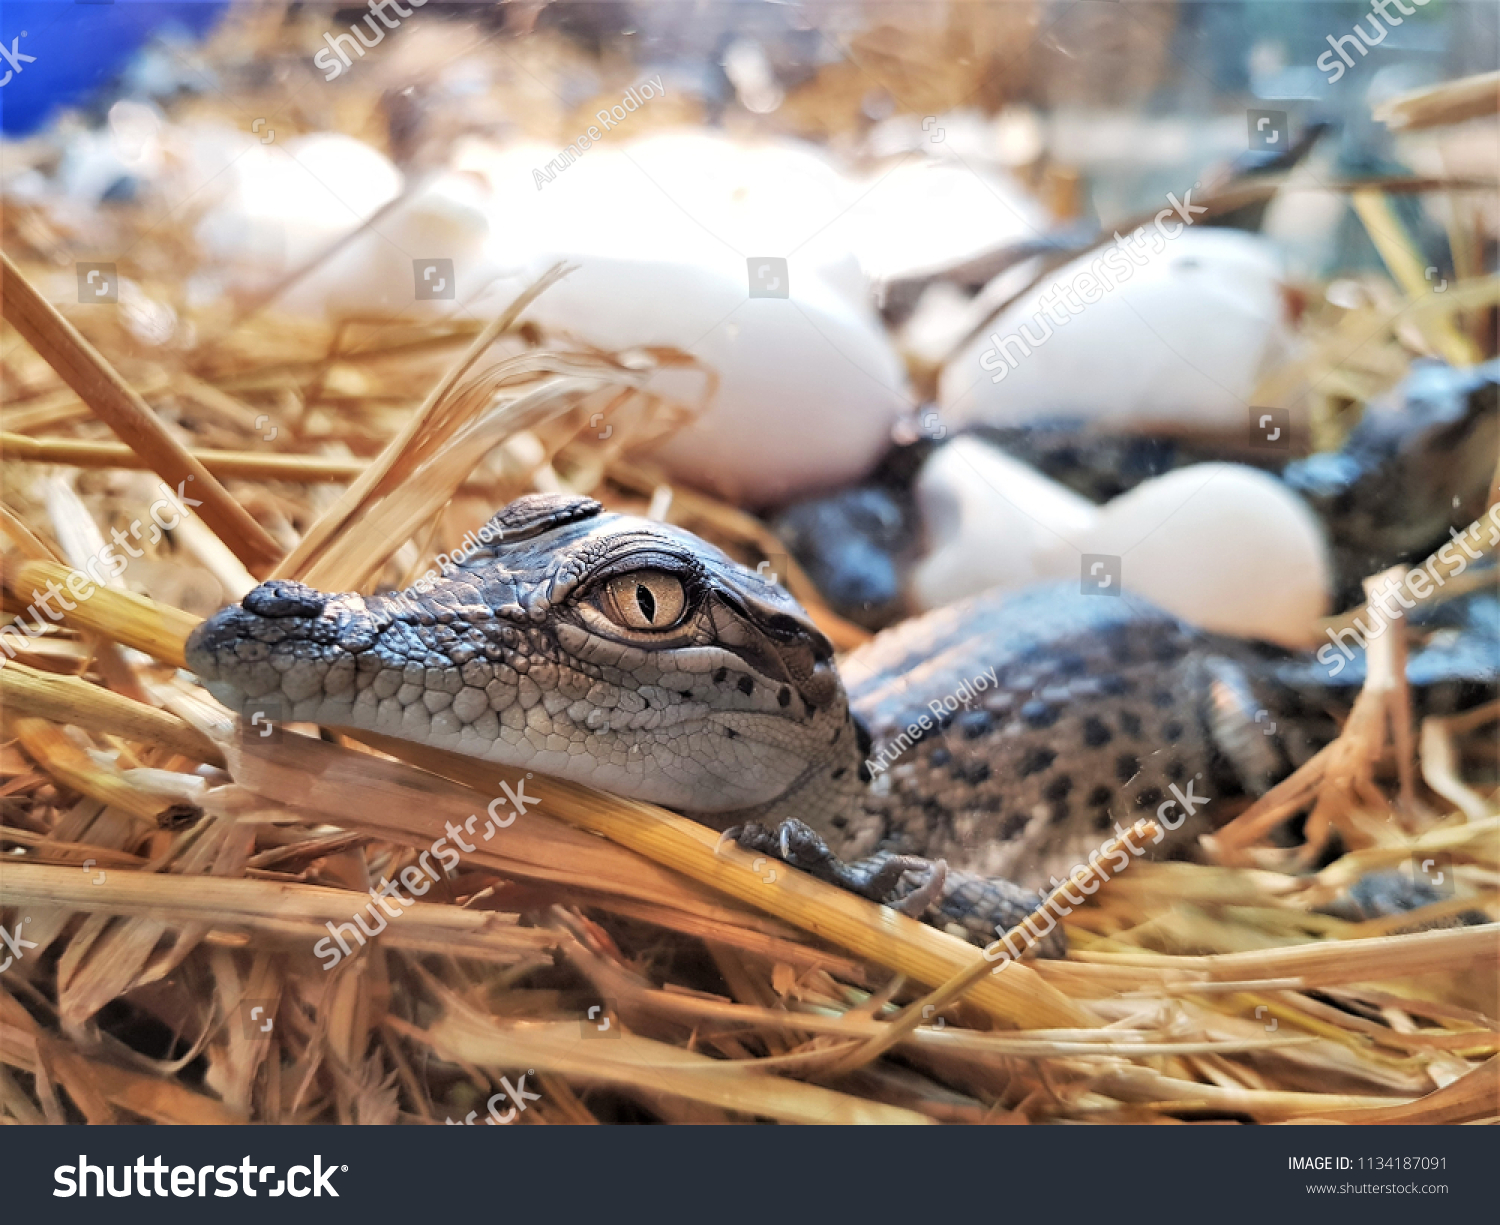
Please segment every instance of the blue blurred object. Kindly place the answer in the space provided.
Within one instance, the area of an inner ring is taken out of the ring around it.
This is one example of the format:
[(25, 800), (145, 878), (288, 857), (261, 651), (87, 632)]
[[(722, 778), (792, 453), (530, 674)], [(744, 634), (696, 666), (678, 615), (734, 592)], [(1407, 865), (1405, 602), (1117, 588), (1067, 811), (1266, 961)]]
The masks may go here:
[(61, 109), (87, 103), (98, 91), (114, 82), (124, 71), (132, 56), (158, 31), (176, 29), (198, 38), (210, 31), (228, 7), (225, 0), (8, 0), (0, 8), (0, 131), (9, 136), (25, 136), (39, 129)]

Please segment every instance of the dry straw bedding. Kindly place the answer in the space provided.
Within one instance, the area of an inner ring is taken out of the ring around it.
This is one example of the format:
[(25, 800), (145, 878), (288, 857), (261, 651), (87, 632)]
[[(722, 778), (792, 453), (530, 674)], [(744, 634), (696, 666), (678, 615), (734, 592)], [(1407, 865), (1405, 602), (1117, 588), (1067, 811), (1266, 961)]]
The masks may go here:
[[(182, 643), (196, 615), (125, 589), (101, 588), (5, 668), (3, 917), (33, 945), (3, 973), (4, 1108), (13, 1119), (438, 1121), (468, 1113), (510, 1073), (535, 1069), (526, 1123), (636, 1117), (808, 1121), (1301, 1120), (1469, 1121), (1496, 1115), (1496, 926), (1396, 932), (1394, 922), (1349, 923), (1315, 911), (1366, 870), (1403, 866), (1418, 849), (1452, 856), (1460, 895), (1405, 922), (1441, 921), (1465, 907), (1494, 908), (1500, 814), (1464, 777), (1494, 709), (1410, 731), (1394, 633), (1376, 645), (1370, 682), (1336, 744), (1210, 839), (1202, 863), (1137, 864), (1067, 920), (1072, 956), (989, 974), (978, 949), (791, 872), (769, 883), (705, 829), (653, 807), (547, 779), (527, 783), (541, 802), (353, 956), (326, 973), (312, 945), (363, 905), (370, 883), (395, 873), (517, 777), (490, 765), (375, 737), (247, 736), (180, 671)], [(603, 355), (504, 345), (515, 313), (422, 351), (417, 328), (398, 341), (447, 363), (401, 431), (342, 489), (229, 478), (228, 498), (305, 529), (274, 570), (339, 590), (397, 580), (412, 567), (399, 546), (450, 540), (524, 487), (589, 488), (634, 509), (659, 483), (580, 429), (598, 410), (617, 415), (627, 438), (682, 412), (643, 393), (640, 366)], [(104, 470), (50, 478), (38, 503), (11, 480), (7, 604), (66, 576), (147, 479)], [(227, 593), (249, 580), (231, 524), (218, 552), (190, 531), (164, 536), (150, 556), (154, 589), (190, 592), (189, 572), (209, 572)], [(667, 513), (752, 558), (770, 542), (743, 513), (679, 492)], [(81, 383), (80, 397), (103, 419), (95, 388), (130, 384), (74, 331), (43, 314), (56, 363), (95, 364), (114, 376)], [(1347, 848), (1321, 872), (1302, 871), (1308, 850), (1269, 845), (1285, 816), (1311, 808), (1308, 837)], [(588, 1004), (605, 1000), (621, 1038), (591, 1041), (582, 1024)], [(189, 419), (202, 393), (169, 375), (164, 394)], [(221, 369), (211, 386), (254, 387), (250, 360)], [(302, 459), (295, 422), (261, 456)], [(244, 1024), (251, 1000), (275, 1021), (269, 1037)], [(172, 458), (142, 442), (135, 454), (160, 472)], [(499, 453), (503, 466), (475, 478), (474, 455)], [(859, 633), (829, 621), (847, 646)], [(155, 1051), (140, 1036), (171, 1033)]]
[[(708, 831), (665, 811), (550, 779), (526, 781), (540, 804), (327, 972), (313, 945), (458, 822), (485, 809), (511, 771), (413, 745), (293, 728), (269, 740), (245, 733), (181, 671), (183, 639), (197, 619), (273, 572), (339, 591), (407, 582), (508, 498), (532, 488), (589, 491), (617, 509), (653, 510), (754, 562), (781, 549), (753, 516), (663, 481), (629, 455), (630, 445), (673, 428), (696, 409), (651, 394), (652, 371), (693, 362), (678, 352), (607, 354), (536, 335), (515, 305), (497, 320), (308, 328), (259, 309), (239, 317), (179, 301), (189, 256), (168, 233), (145, 236), (132, 268), (146, 302), (171, 303), (195, 333), (191, 347), (146, 345), (126, 312), (60, 314), (28, 287), (58, 274), (63, 243), (42, 211), (9, 210), (5, 269), (4, 604), (16, 617), (49, 580), (64, 582), (156, 495), (190, 475), (199, 509), (0, 668), (0, 921), (25, 941), (0, 974), (0, 1111), (9, 1122), (441, 1122), (480, 1110), (507, 1075), (530, 1074), (522, 1124), (627, 1120), (826, 1122), (1468, 1122), (1500, 1119), (1499, 928), (1441, 926), (1466, 908), (1500, 917), (1500, 828), (1492, 708), (1413, 727), (1396, 631), (1372, 648), (1370, 678), (1337, 742), (1206, 840), (1198, 863), (1136, 863), (1067, 919), (1068, 960), (1017, 963), (995, 976), (975, 947), (790, 871), (770, 881)], [(1407, 345), (1452, 343), (1452, 314), (1494, 301), (1493, 281), (1455, 286), (1438, 314), (1377, 301), (1324, 326), (1313, 312), (1305, 367), (1280, 374), (1364, 396), (1396, 379), (1406, 360), (1390, 319), (1403, 315)], [(1365, 872), (1401, 867), (1428, 850), (1451, 857), (1457, 896), (1401, 919), (1351, 923), (1319, 911)], [(864, 635), (832, 616), (793, 565), (785, 579), (843, 649)], [(1306, 843), (1281, 846), (1285, 821), (1303, 812)], [(589, 1034), (588, 1008), (603, 1004), (612, 1039)], [(605, 441), (587, 424), (601, 413), (616, 427)]]

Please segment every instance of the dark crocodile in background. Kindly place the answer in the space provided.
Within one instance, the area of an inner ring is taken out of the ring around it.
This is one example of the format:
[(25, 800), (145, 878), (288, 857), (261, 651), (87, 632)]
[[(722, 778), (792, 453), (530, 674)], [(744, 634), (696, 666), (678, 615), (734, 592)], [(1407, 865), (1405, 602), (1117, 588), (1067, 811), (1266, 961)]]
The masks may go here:
[[(1371, 402), (1340, 448), (1286, 463), (1280, 453), (1248, 447), (1242, 438), (1223, 445), (1206, 438), (1180, 439), (1103, 432), (1079, 419), (1055, 418), (1016, 427), (975, 429), (975, 434), (1078, 493), (1101, 504), (1154, 477), (1197, 462), (1246, 462), (1279, 474), (1324, 523), (1334, 565), (1334, 607), (1345, 608), (1361, 602), (1361, 580), (1399, 562), (1418, 562), (1447, 541), (1449, 528), (1464, 528), (1482, 513), (1500, 446), (1500, 359), (1469, 369), (1423, 360), (1389, 394)], [(835, 611), (869, 629), (891, 625), (907, 612), (903, 599), (906, 574), (919, 555), (921, 528), (910, 490), (912, 478), (935, 443), (925, 440), (892, 450), (866, 484), (789, 505), (774, 521), (775, 529)]]

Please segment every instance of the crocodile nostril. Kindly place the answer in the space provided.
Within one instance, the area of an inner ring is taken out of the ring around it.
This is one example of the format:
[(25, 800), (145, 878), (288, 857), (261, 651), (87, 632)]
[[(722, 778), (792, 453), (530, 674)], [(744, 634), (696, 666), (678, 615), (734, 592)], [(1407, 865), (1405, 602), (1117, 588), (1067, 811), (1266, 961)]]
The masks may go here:
[(242, 601), (242, 606), (247, 612), (266, 617), (293, 617), (314, 618), (322, 614), (327, 598), (324, 594), (301, 583), (288, 580), (271, 580), (260, 585), (248, 593)]

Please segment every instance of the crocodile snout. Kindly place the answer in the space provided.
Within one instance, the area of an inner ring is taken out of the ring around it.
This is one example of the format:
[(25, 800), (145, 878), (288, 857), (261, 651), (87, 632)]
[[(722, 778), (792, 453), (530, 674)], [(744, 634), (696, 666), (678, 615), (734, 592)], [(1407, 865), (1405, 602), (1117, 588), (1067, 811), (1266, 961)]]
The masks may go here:
[(247, 594), (242, 601), (242, 606), (247, 612), (264, 617), (279, 618), (288, 617), (315, 618), (321, 615), (329, 597), (305, 584), (289, 580), (271, 580), (261, 584)]
[(297, 701), (323, 691), (329, 668), (343, 652), (339, 649), (337, 617), (328, 617), (332, 598), (303, 584), (286, 580), (271, 580), (250, 591), (239, 605), (228, 606), (198, 626), (189, 637), (185, 649), (186, 666), (201, 678), (215, 697), (232, 709), (240, 710), (245, 700), (275, 693)]

